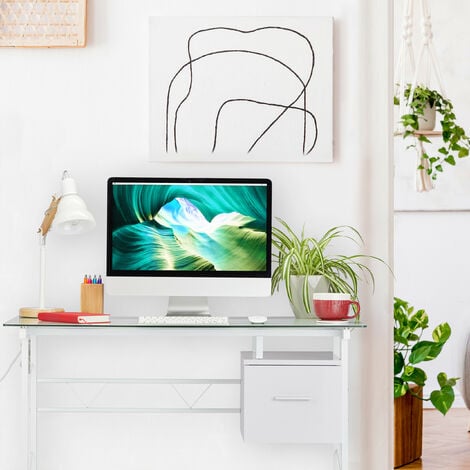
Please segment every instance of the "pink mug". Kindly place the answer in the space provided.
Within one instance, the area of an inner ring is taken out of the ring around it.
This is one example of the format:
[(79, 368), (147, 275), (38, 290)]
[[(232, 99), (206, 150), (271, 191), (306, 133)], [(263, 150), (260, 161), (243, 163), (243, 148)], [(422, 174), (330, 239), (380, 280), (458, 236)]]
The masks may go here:
[[(332, 321), (341, 320), (345, 320), (355, 318), (360, 314), (360, 303), (351, 299), (349, 294), (339, 293), (318, 293), (313, 295), (313, 303), (315, 314), (322, 320), (328, 320)], [(351, 305), (356, 305), (356, 312), (352, 311), (353, 315), (349, 314)]]

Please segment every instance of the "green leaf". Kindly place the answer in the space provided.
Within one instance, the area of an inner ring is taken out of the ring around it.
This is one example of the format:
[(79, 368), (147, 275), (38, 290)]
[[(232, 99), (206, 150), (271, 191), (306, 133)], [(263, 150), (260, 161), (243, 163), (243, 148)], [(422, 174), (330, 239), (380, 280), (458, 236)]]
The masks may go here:
[(303, 304), (305, 309), (309, 314), (311, 311), (310, 292), (307, 274), (304, 278), (302, 293)]
[[(404, 135), (403, 133), (403, 138), (405, 138), (409, 136), (413, 136), (414, 134), (415, 133), (411, 130), (405, 130)], [(410, 145), (406, 148), (415, 147), (415, 145), (414, 145)]]
[(428, 327), (429, 319), (424, 309), (419, 309), (416, 313), (411, 316), (410, 321), (411, 328), (412, 328), (414, 332), (416, 329), (420, 328), (424, 329)]
[(431, 402), (438, 411), (445, 415), (451, 407), (454, 401), (455, 397), (454, 391), (451, 386), (446, 385), (440, 389), (442, 390), (436, 390), (431, 392), (430, 397)]
[(404, 360), (403, 355), (401, 352), (395, 351), (394, 354), (394, 375), (398, 375), (402, 370), (404, 366)]
[(416, 335), (418, 334), (410, 333), (410, 335), (408, 337), (408, 341), (416, 342), (417, 341), (420, 339), (420, 336)]
[(440, 353), (444, 344), (428, 341), (420, 341), (413, 346), (409, 359), (410, 364), (416, 364), (421, 362), (435, 359)]
[(458, 153), (458, 157), (461, 158), (467, 157), (469, 154), (469, 149), (467, 148), (461, 148)]
[(447, 379), (447, 385), (452, 386), (450, 387), (454, 387), (457, 383), (457, 380), (459, 380), (459, 378), (451, 378)]
[(448, 378), (446, 374), (442, 372), (437, 375), (437, 379), (439, 384), (441, 388), (445, 386), (450, 386), (452, 387), (456, 385), (458, 378)]
[(427, 143), (431, 143), (431, 141), (424, 135), (420, 135), (418, 138), (419, 141)]
[(433, 340), (438, 343), (443, 344), (450, 338), (451, 334), (451, 329), (448, 323), (446, 322), (439, 325), (433, 330), (432, 335)]
[(447, 163), (453, 166), (457, 165), (456, 164), (455, 158), (451, 155), (448, 156), (448, 157), (444, 159)]
[(398, 398), (405, 395), (407, 392), (409, 388), (407, 384), (403, 382), (403, 380), (398, 377), (394, 377), (394, 398)]
[(447, 374), (446, 374), (442, 372), (437, 375), (437, 379), (440, 387), (442, 388), (444, 386), (448, 384)]
[(394, 342), (400, 344), (405, 345), (403, 346), (408, 346), (409, 343), (408, 338), (400, 334), (400, 332), (396, 331), (394, 331)]
[(427, 379), (426, 373), (421, 369), (416, 367), (410, 366), (406, 366), (404, 372), (401, 377), (405, 382), (409, 382), (414, 383), (421, 386), (424, 386)]
[(409, 126), (416, 130), (418, 129), (418, 119), (417, 115), (413, 114), (406, 114), (401, 117), (401, 121), (402, 123), (405, 127)]
[(430, 342), (423, 342), (425, 341), (418, 343), (412, 348), (412, 352), (409, 359), (410, 363), (415, 364), (425, 361), (431, 352), (431, 348), (432, 346)]

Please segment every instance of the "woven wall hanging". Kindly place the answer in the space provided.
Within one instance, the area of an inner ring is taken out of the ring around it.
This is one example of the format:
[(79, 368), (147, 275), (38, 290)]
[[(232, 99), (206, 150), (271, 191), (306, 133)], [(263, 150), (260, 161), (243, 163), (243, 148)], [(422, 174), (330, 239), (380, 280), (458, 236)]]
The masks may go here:
[(84, 47), (86, 43), (86, 0), (37, 0), (33, 1), (19, 0), (0, 0), (0, 47)]

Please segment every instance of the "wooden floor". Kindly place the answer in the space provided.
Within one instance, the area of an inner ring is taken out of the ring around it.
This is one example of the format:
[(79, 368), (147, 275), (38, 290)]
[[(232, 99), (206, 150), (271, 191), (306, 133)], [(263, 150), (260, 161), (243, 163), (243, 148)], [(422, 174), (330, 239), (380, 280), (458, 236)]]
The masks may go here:
[(463, 408), (451, 409), (444, 418), (438, 411), (429, 409), (424, 410), (423, 445), (423, 454), (422, 459), (400, 468), (404, 470), (418, 469), (433, 470), (470, 470), (470, 432), (467, 431), (470, 424), (470, 411)]

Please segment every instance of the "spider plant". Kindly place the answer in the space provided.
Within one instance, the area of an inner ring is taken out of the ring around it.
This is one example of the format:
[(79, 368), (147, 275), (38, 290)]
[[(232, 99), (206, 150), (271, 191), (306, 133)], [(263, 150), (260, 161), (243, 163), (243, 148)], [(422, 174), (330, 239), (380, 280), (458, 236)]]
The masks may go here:
[(272, 242), (275, 249), (273, 255), (275, 266), (272, 277), (272, 293), (279, 289), (279, 285), (284, 281), (289, 300), (293, 303), (293, 294), (291, 282), (291, 276), (304, 276), (302, 292), (302, 301), (306, 311), (311, 313), (311, 295), (307, 276), (321, 275), (329, 282), (329, 292), (340, 292), (350, 294), (353, 299), (357, 299), (357, 294), (359, 281), (363, 279), (371, 281), (374, 287), (374, 276), (371, 269), (361, 262), (369, 257), (380, 261), (377, 257), (361, 254), (347, 255), (330, 255), (325, 252), (330, 244), (338, 239), (347, 239), (358, 245), (362, 244), (363, 240), (359, 232), (351, 226), (339, 226), (331, 228), (319, 239), (306, 236), (303, 228), (299, 237), (284, 220), (277, 218), (282, 227), (272, 227)]

